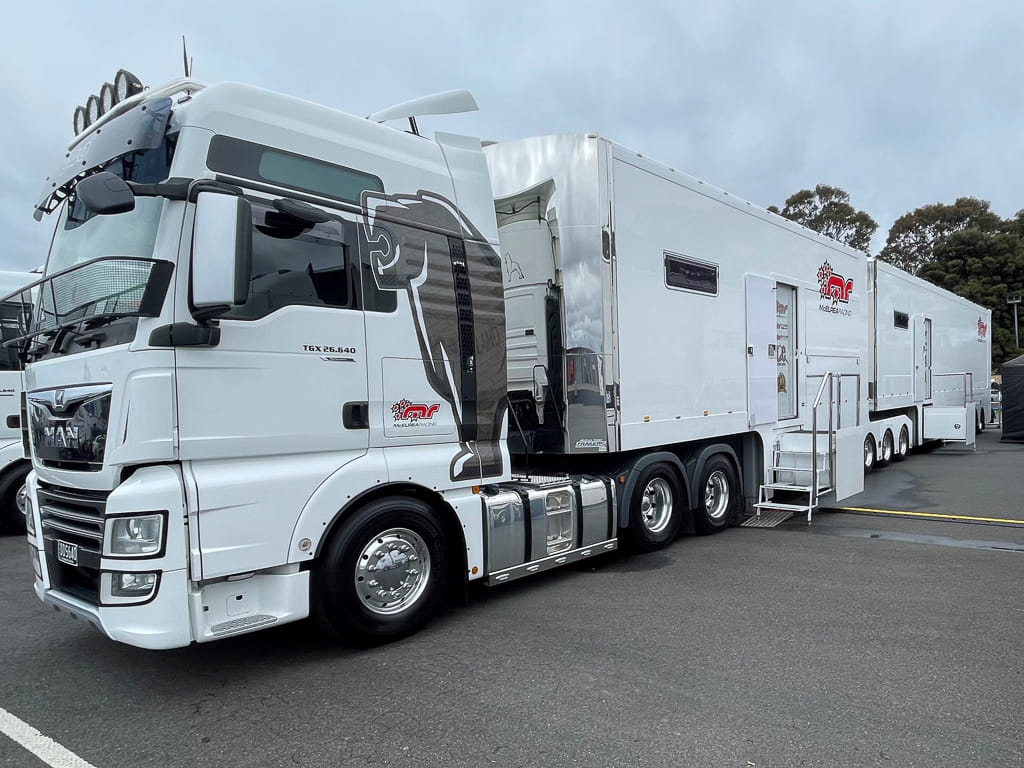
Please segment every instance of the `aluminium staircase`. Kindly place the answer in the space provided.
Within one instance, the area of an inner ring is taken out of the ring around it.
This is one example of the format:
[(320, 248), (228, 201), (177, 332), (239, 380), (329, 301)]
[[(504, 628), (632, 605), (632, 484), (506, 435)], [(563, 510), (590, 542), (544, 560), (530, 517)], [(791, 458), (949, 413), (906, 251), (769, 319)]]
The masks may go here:
[[(748, 527), (775, 527), (798, 513), (806, 514), (809, 523), (821, 497), (832, 491), (832, 479), (835, 453), (834, 444), (827, 432), (814, 433), (802, 430), (782, 433), (773, 448), (773, 458), (770, 481), (761, 485), (759, 502), (754, 505), (757, 514), (741, 524)], [(785, 495), (786, 501), (775, 500), (776, 495)]]
[[(823, 377), (811, 410), (811, 430), (780, 432), (774, 445), (770, 481), (760, 486), (759, 501), (754, 506), (756, 514), (740, 524), (745, 527), (776, 527), (798, 513), (806, 514), (809, 525), (822, 496), (834, 490), (837, 448), (836, 436), (837, 422), (835, 404), (842, 399), (836, 396), (836, 385), (841, 386), (841, 377), (828, 372)], [(827, 403), (827, 430), (819, 431), (818, 412), (823, 400)], [(857, 381), (857, 396), (859, 404), (860, 383), (858, 375), (854, 374)], [(786, 501), (776, 500), (776, 495), (785, 495)], [(859, 423), (860, 414), (858, 406), (857, 419)]]

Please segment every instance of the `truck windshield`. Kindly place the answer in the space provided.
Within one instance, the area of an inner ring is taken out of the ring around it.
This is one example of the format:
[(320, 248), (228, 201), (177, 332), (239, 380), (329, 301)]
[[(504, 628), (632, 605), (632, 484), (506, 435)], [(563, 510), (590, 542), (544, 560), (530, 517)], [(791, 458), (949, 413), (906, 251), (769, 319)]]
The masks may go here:
[[(152, 253), (163, 203), (160, 197), (137, 197), (134, 211), (122, 214), (97, 216), (84, 208), (73, 196), (64, 207), (52, 245), (46, 269), (46, 275), (51, 275), (83, 262), (102, 257), (117, 256), (149, 257)], [(130, 181), (149, 183), (163, 181), (168, 177), (174, 142), (168, 138), (161, 147), (124, 156), (104, 169)]]

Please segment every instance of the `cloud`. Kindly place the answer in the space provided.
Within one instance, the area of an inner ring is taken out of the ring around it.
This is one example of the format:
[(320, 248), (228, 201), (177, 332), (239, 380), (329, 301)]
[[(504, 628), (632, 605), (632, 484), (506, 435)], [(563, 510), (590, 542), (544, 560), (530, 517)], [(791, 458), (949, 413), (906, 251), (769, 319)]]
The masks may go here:
[(793, 192), (822, 182), (842, 187), (880, 223), (876, 250), (896, 216), (921, 205), (971, 194), (991, 201), (996, 212), (1006, 217), (1023, 207), (1024, 156), (1019, 151), (1024, 122), (1017, 72), (1006, 59), (1024, 37), (1024, 16), (1014, 0), (963, 3), (945, 0), (755, 3), (726, 0), (705, 6), (667, 2), (535, 2), (504, 6), (474, 2), (311, 3), (193, 2), (147, 6), (145, 15), (129, 4), (62, 1), (5, 8), (6, 46), (0, 57), (5, 118), (0, 128), (4, 156), (0, 216), (6, 237), (0, 268), (32, 268), (42, 261), (53, 225), (31, 220), (31, 206), (45, 176), (70, 139), (72, 110), (122, 66), (154, 85), (181, 74), (180, 34), (186, 34), (199, 80), (241, 80), (361, 114), (432, 91), (469, 86), (482, 106), (480, 114), (423, 119), (420, 127), (504, 139), (551, 133), (593, 131), (761, 205), (780, 204)]

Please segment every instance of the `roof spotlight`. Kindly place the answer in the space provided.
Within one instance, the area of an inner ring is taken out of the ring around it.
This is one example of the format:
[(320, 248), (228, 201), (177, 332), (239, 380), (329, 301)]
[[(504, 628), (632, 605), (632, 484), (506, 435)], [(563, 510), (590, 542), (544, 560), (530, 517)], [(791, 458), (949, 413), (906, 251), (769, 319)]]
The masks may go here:
[(87, 118), (90, 125), (98, 120), (101, 113), (101, 109), (99, 97), (95, 95), (91, 95), (87, 101), (86, 106)]
[(109, 112), (118, 101), (115, 96), (114, 86), (108, 82), (102, 86), (99, 96), (101, 109), (103, 113)]
[(88, 125), (87, 112), (85, 106), (80, 106), (75, 109), (73, 122), (74, 132), (76, 136), (82, 133)]
[(143, 88), (141, 81), (133, 74), (121, 68), (116, 74), (114, 80), (114, 92), (117, 102), (122, 101), (141, 92)]

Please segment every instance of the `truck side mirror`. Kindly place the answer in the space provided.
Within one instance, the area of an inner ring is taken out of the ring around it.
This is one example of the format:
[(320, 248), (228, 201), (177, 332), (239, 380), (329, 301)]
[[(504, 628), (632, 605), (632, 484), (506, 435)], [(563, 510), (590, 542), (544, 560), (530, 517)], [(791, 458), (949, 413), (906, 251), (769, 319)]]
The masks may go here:
[(232, 306), (244, 304), (247, 298), (251, 274), (252, 246), (252, 216), (251, 205), (241, 197), (213, 192), (200, 192), (197, 197), (192, 250), (192, 305), (208, 318), (227, 311)]
[(99, 215), (105, 215), (125, 213), (135, 209), (135, 197), (133, 191), (123, 179), (108, 171), (104, 171), (87, 177), (78, 182), (75, 188), (75, 192), (78, 199), (89, 211)]

